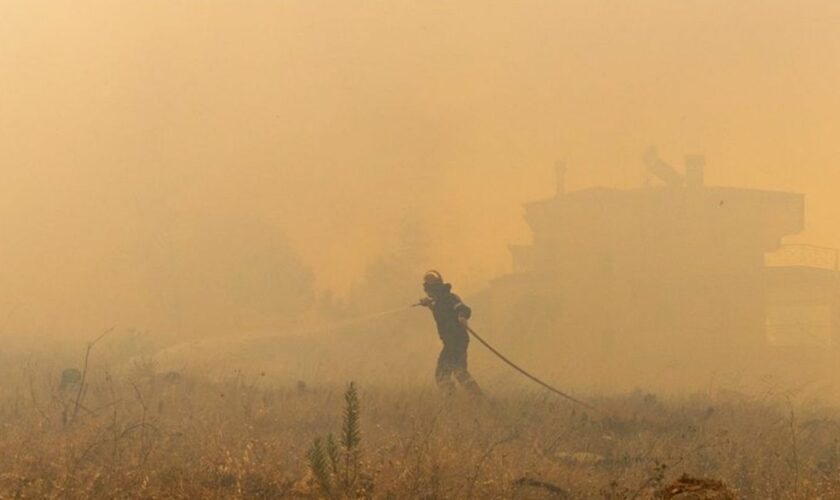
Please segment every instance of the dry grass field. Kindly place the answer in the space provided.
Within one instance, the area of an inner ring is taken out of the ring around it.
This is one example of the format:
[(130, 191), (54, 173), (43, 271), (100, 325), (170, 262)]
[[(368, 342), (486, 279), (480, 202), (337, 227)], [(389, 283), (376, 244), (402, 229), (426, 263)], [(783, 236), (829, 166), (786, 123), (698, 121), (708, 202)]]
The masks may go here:
[(584, 411), (542, 391), (492, 391), (483, 402), (457, 396), (447, 400), (430, 387), (385, 388), (362, 384), (349, 395), (347, 386), (285, 381), (264, 373), (239, 370), (218, 374), (159, 372), (154, 363), (138, 364), (113, 376), (105, 364), (92, 363), (83, 380), (59, 386), (61, 366), (6, 356), (2, 370), (4, 381), (0, 403), (0, 498), (740, 498), (840, 498), (840, 415), (832, 411), (789, 404), (783, 398), (719, 397), (698, 396), (664, 400), (646, 392), (590, 400), (600, 412)]

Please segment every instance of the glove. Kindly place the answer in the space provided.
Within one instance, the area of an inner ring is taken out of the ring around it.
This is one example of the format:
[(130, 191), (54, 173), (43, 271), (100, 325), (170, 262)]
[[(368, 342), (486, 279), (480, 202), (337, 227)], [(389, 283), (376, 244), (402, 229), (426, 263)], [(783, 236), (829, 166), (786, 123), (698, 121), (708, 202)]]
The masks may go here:
[(427, 307), (431, 308), (434, 303), (433, 299), (429, 297), (426, 297), (419, 300), (418, 303), (420, 306)]

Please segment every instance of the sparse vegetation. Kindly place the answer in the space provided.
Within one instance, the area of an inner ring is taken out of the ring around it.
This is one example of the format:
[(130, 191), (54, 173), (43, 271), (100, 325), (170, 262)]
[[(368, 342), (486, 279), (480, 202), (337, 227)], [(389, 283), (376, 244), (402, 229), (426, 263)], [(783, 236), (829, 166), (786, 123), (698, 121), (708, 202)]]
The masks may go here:
[(296, 381), (272, 380), (258, 372), (233, 371), (217, 377), (198, 373), (156, 373), (152, 365), (117, 376), (96, 359), (89, 367), (76, 419), (63, 416), (75, 410), (79, 390), (61, 390), (63, 367), (19, 363), (20, 370), (5, 368), (6, 377), (0, 398), (0, 498), (614, 498), (836, 498), (840, 493), (840, 413), (789, 404), (787, 400), (699, 396), (677, 401), (642, 393), (594, 401), (604, 414), (590, 414), (542, 392), (492, 392), (487, 401), (477, 404), (468, 398), (443, 399), (433, 388), (407, 387), (403, 390), (351, 385), (343, 387), (309, 382), (302, 391)]

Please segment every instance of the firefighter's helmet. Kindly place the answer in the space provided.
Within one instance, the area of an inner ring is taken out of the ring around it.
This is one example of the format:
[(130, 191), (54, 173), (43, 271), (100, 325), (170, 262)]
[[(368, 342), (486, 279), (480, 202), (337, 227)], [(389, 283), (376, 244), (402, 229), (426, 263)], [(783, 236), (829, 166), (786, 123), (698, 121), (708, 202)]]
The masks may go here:
[(442, 284), (443, 280), (442, 275), (438, 271), (432, 270), (428, 270), (424, 275), (423, 280), (424, 284)]

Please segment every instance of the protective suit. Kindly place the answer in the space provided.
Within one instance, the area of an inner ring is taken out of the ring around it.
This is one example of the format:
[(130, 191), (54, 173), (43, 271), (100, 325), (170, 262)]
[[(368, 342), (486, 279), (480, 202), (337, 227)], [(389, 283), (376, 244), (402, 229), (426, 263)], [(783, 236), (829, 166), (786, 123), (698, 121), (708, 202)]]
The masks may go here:
[(467, 330), (467, 321), (471, 316), (472, 312), (470, 308), (462, 302), (459, 296), (451, 292), (452, 286), (444, 282), (440, 274), (434, 271), (430, 271), (424, 277), (424, 289), (428, 297), (420, 302), (431, 309), (443, 347), (438, 359), (435, 376), (438, 385), (445, 393), (450, 394), (454, 392), (456, 384), (452, 381), (453, 375), (463, 388), (473, 395), (480, 396), (481, 391), (478, 385), (469, 373), (467, 365), (467, 351), (469, 343), (469, 334)]

